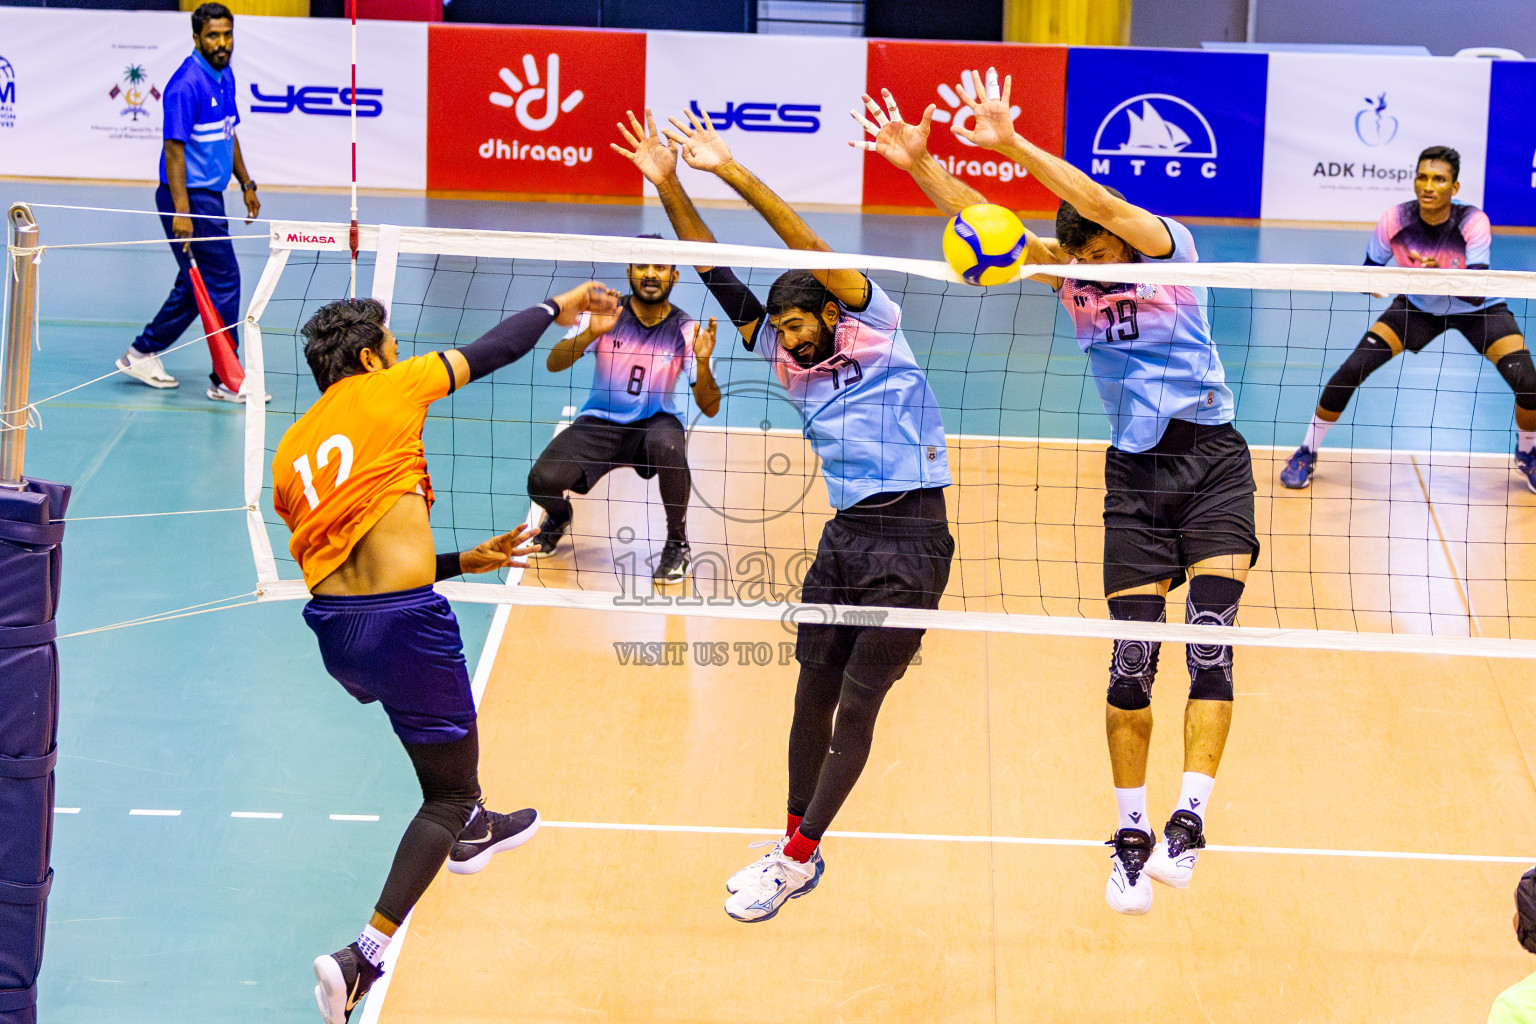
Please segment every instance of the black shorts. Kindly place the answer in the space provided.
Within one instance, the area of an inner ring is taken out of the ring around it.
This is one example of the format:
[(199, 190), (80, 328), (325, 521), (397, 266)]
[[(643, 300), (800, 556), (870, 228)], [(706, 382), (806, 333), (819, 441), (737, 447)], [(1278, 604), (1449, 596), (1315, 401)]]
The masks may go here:
[(650, 464), (646, 454), (646, 438), (651, 431), (677, 432), (679, 444), (686, 445), (686, 434), (679, 418), (667, 412), (659, 412), (650, 417), (627, 424), (618, 423), (595, 416), (580, 416), (554, 437), (539, 458), (539, 463), (554, 462), (575, 481), (566, 488), (577, 494), (585, 494), (604, 476), (616, 468), (631, 467), (644, 479), (652, 479), (660, 468)]
[(1506, 337), (1521, 335), (1521, 330), (1514, 316), (1505, 302), (1499, 302), (1484, 309), (1463, 313), (1442, 315), (1429, 313), (1417, 308), (1404, 295), (1397, 295), (1368, 331), (1396, 349), (1397, 344), (1407, 351), (1417, 353), (1442, 334), (1452, 330), (1461, 333), (1479, 354), (1485, 354), (1494, 343)]
[(1104, 577), (1106, 595), (1163, 580), (1171, 580), (1174, 588), (1184, 583), (1186, 566), (1220, 555), (1249, 554), (1251, 567), (1261, 550), (1255, 527), (1255, 484), (1248, 445), (1233, 425), (1203, 426), (1172, 419), (1157, 447), (1144, 453), (1131, 453), (1110, 446), (1105, 460)]
[[(873, 516), (863, 513), (869, 505), (886, 503), (884, 494), (836, 514), (824, 528), (815, 558), (800, 589), (802, 603), (936, 609), (948, 583), (955, 546), (948, 527), (942, 488), (908, 492), (899, 503), (885, 506), (891, 515)], [(805, 665), (845, 665), (862, 630), (879, 626), (873, 616), (869, 625), (827, 625), (798, 616), (796, 658)], [(890, 640), (884, 654), (892, 666), (905, 666), (918, 651), (924, 629), (881, 628)]]

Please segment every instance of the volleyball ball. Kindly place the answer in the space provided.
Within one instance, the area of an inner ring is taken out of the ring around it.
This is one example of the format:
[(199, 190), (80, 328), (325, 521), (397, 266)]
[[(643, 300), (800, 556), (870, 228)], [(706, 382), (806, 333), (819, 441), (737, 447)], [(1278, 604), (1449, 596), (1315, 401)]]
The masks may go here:
[(950, 220), (943, 234), (942, 245), (944, 256), (953, 269), (968, 283), (983, 286), (1001, 283), (1012, 279), (1016, 268), (1024, 256), (1027, 240), (1024, 226), (1012, 210), (993, 204), (975, 204), (964, 209)]

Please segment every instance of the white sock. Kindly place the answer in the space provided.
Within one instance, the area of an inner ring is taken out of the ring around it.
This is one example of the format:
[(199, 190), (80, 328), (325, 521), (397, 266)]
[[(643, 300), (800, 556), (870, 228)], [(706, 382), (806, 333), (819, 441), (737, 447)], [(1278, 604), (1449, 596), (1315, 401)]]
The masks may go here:
[(378, 967), (382, 966), (385, 951), (392, 940), (392, 936), (385, 935), (370, 925), (365, 926), (357, 941), (357, 946), (364, 956), (373, 966)]
[(1200, 773), (1187, 771), (1183, 773), (1181, 791), (1176, 809), (1188, 811), (1197, 815), (1203, 822), (1215, 780), (1213, 777)]
[(1536, 448), (1536, 431), (1525, 431), (1517, 429), (1517, 451), (1524, 452), (1529, 452)]
[(1134, 788), (1114, 788), (1118, 809), (1118, 828), (1133, 828), (1151, 834), (1151, 830), (1147, 822), (1146, 797), (1146, 786)]
[(1302, 446), (1314, 452), (1318, 452), (1327, 433), (1336, 424), (1323, 420), (1314, 414)]

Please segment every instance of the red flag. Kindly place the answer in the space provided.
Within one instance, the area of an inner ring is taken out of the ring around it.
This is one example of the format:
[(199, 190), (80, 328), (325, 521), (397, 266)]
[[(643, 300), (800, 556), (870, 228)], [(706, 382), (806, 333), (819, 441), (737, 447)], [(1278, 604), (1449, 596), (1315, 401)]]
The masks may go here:
[(194, 257), (188, 269), (188, 275), (192, 285), (195, 299), (206, 333), (214, 370), (228, 389), (238, 393), (244, 384), (245, 376), (243, 368), (237, 358), (234, 339), (213, 304)]

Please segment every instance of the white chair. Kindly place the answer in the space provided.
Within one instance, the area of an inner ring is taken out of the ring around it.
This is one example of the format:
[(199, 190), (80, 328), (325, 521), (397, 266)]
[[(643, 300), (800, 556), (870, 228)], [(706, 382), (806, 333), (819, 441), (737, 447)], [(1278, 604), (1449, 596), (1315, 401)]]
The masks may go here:
[(1508, 48), (1488, 46), (1478, 46), (1460, 49), (1454, 56), (1458, 58), (1523, 61), (1525, 57), (1522, 53)]

